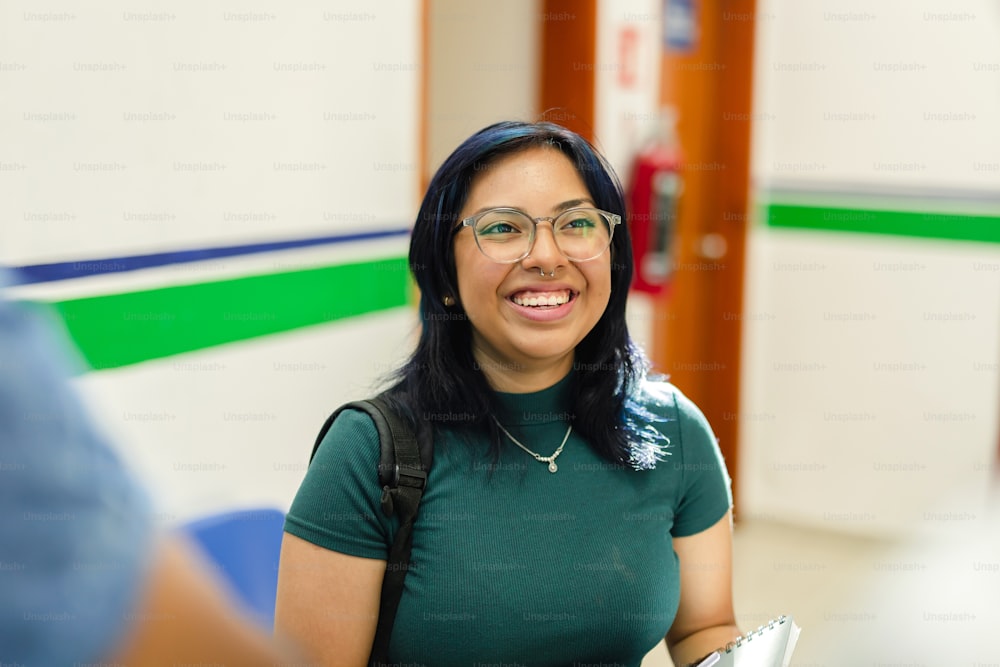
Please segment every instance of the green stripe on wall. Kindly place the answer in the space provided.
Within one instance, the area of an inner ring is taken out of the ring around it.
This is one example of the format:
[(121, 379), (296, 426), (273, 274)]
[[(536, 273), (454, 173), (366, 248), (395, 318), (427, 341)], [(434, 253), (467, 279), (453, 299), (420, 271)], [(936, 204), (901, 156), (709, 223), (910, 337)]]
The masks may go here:
[(764, 219), (770, 227), (837, 231), (969, 241), (1000, 243), (1000, 215), (984, 215), (837, 207), (831, 207), (776, 203), (764, 204)]
[(93, 369), (114, 368), (213, 346), (277, 333), (405, 305), (409, 298), (408, 264), (404, 257), (264, 275), (56, 302), (51, 304), (63, 318), (70, 334)]

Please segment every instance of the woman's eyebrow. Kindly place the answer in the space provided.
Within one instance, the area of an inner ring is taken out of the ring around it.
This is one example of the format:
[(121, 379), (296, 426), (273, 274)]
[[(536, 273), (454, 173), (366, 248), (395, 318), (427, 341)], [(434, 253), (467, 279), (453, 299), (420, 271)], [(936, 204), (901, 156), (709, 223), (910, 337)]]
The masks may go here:
[[(588, 197), (569, 200), (553, 206), (552, 211), (560, 212), (584, 205), (588, 205), (595, 206), (593, 200)], [(515, 206), (485, 206), (465, 217), (473, 217), (481, 213), (499, 208), (514, 210), (529, 215), (522, 208)]]
[(585, 204), (594, 205), (593, 199), (588, 198), (582, 198), (565, 201), (553, 208), (557, 211), (562, 211), (577, 207)]

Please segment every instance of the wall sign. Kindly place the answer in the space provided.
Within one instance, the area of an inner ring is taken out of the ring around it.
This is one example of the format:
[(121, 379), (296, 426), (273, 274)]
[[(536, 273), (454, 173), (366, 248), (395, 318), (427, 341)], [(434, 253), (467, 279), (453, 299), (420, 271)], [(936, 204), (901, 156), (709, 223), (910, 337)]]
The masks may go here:
[(688, 52), (695, 51), (698, 37), (698, 22), (696, 0), (664, 0), (663, 23), (663, 36), (665, 47), (669, 50)]

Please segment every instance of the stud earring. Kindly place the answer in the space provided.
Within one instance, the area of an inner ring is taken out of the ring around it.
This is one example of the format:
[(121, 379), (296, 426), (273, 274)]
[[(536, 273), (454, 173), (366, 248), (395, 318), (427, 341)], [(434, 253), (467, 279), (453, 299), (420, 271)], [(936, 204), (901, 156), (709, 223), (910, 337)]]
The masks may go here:
[(445, 306), (450, 307), (455, 305), (455, 300), (451, 295), (447, 295), (443, 297), (443, 302)]

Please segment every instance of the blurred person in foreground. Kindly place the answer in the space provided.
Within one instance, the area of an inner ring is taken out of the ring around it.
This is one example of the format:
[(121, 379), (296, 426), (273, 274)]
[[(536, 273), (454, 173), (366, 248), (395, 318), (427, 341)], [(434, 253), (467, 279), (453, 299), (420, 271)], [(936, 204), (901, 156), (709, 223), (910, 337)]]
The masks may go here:
[(137, 665), (212, 664), (254, 667), (284, 663), (294, 659), (241, 616), (194, 549), (177, 536), (159, 533), (154, 526), (149, 500), (90, 420), (66, 379), (74, 361), (67, 344), (36, 307), (8, 301), (2, 291), (9, 278), (0, 269), (0, 664), (22, 667), (56, 667), (94, 664)]

